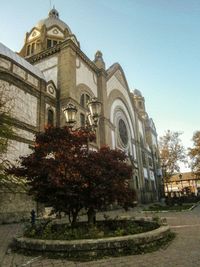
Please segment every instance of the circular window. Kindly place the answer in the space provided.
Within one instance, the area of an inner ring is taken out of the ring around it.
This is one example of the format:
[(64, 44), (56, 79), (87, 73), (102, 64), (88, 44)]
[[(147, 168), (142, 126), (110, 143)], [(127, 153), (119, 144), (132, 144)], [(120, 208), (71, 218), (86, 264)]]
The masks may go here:
[(119, 133), (120, 138), (123, 144), (126, 146), (128, 142), (128, 133), (126, 125), (124, 121), (125, 120), (120, 119), (118, 123)]

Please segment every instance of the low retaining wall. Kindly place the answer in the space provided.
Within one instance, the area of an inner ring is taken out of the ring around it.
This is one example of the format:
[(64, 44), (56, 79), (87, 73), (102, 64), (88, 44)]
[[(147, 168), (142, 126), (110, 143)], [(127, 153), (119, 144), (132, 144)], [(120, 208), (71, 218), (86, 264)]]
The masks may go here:
[(139, 234), (125, 236), (96, 239), (73, 240), (69, 241), (61, 240), (44, 240), (28, 238), (23, 237), (15, 238), (15, 243), (17, 247), (22, 249), (46, 252), (62, 252), (69, 256), (75, 255), (112, 255), (112, 252), (121, 252), (125, 250), (129, 250), (137, 252), (139, 248), (149, 247), (154, 244), (158, 241), (164, 239), (168, 236), (170, 230), (168, 226), (162, 226), (157, 229), (147, 232)]

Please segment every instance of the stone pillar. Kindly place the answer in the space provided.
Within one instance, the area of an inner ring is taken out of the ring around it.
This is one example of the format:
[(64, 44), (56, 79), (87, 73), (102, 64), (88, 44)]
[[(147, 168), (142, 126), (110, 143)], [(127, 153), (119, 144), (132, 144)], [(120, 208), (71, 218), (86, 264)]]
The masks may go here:
[(45, 123), (45, 93), (44, 93), (46, 90), (46, 84), (45, 82), (41, 80), (40, 95), (40, 96), (38, 100), (38, 123), (39, 129), (37, 130), (41, 131), (44, 131)]
[(95, 57), (94, 62), (99, 69), (97, 81), (98, 93), (98, 99), (101, 101), (102, 105), (101, 117), (99, 123), (99, 142), (100, 146), (104, 145), (108, 143), (106, 139), (106, 123), (107, 105), (107, 94), (106, 89), (107, 91), (106, 77), (105, 64), (104, 62), (102, 53), (99, 51), (97, 51), (95, 55)]
[(64, 115), (62, 111), (62, 108), (66, 106), (69, 101), (71, 101), (71, 99), (75, 99), (76, 81), (76, 54), (74, 50), (68, 45), (69, 46), (64, 46), (60, 52), (58, 59), (58, 80), (59, 98), (60, 108), (59, 106), (60, 118), (60, 126), (62, 126), (65, 124)]

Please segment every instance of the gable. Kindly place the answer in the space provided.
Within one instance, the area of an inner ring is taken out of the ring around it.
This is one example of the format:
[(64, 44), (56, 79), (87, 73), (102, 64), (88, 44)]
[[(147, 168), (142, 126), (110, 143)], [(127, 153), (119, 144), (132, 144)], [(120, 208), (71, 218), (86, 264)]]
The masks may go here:
[(124, 88), (129, 91), (129, 89), (127, 81), (123, 70), (119, 63), (115, 63), (106, 71), (107, 73), (107, 81), (108, 81), (113, 77), (115, 77)]
[(54, 36), (55, 37), (64, 38), (64, 34), (63, 33), (59, 28), (55, 27), (53, 27), (53, 28), (47, 31), (47, 35)]
[(41, 34), (39, 30), (35, 29), (31, 32), (31, 33), (29, 37), (28, 36), (28, 41), (30, 41), (40, 36), (40, 34)]
[(53, 81), (49, 81), (46, 88), (46, 92), (51, 96), (55, 98), (56, 96), (56, 89), (55, 85)]
[(117, 79), (122, 85), (122, 86), (126, 88), (127, 87), (126, 82), (124, 79), (124, 77), (121, 71), (119, 69), (114, 73), (116, 74), (114, 74)]

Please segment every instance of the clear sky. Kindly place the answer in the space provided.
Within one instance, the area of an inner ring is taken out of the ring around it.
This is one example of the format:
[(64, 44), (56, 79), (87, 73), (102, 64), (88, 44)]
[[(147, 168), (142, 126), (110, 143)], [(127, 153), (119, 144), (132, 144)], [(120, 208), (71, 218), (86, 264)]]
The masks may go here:
[(130, 89), (139, 89), (145, 98), (147, 111), (154, 121), (159, 135), (163, 135), (167, 129), (183, 132), (182, 141), (186, 148), (192, 146), (191, 139), (194, 131), (200, 130), (200, 58), (200, 0), (72, 0), (9, 0), (5, 1), (1, 0), (0, 41), (14, 51), (19, 51), (22, 46), (25, 35), (39, 20), (47, 17), (51, 2), (60, 13), (60, 19), (67, 23), (81, 44), (81, 48), (89, 58), (93, 59), (96, 51), (101, 49), (107, 68), (115, 62), (119, 62), (125, 73)]

